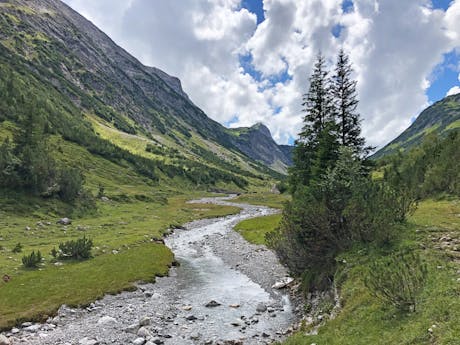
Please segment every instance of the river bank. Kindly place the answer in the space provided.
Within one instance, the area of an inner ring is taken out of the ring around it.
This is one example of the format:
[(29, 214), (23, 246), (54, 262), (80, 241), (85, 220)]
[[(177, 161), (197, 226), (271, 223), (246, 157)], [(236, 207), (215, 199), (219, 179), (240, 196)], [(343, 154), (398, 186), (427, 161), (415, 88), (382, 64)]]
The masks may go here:
[(62, 307), (56, 316), (43, 325), (39, 324), (27, 325), (6, 334), (14, 344), (149, 344), (264, 344), (283, 339), (297, 319), (287, 291), (271, 288), (276, 282), (287, 276), (286, 270), (278, 261), (275, 255), (264, 247), (250, 244), (232, 229), (240, 220), (271, 214), (277, 211), (264, 207), (230, 203), (227, 198), (207, 198), (196, 202), (235, 205), (242, 208), (241, 214), (226, 217), (194, 221), (179, 229), (166, 239), (166, 243), (175, 254), (180, 266), (171, 269), (168, 277), (158, 278), (155, 284), (140, 285), (138, 290), (105, 297), (85, 309), (73, 309)]

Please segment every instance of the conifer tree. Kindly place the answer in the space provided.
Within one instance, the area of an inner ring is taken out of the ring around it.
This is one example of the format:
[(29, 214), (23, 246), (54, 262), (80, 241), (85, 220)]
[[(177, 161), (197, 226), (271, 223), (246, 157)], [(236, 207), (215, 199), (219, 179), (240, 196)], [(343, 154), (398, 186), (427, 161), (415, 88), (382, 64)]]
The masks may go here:
[(303, 95), (302, 102), (303, 110), (305, 114), (303, 121), (304, 125), (295, 144), (293, 159), (294, 165), (290, 171), (290, 181), (291, 191), (294, 192), (299, 185), (307, 185), (313, 180), (322, 175), (333, 163), (337, 159), (338, 143), (336, 139), (337, 131), (336, 125), (334, 119), (334, 107), (330, 84), (329, 74), (324, 56), (320, 53), (317, 58), (310, 80), (310, 86), (308, 92)]
[(352, 79), (353, 70), (347, 54), (341, 49), (338, 55), (335, 70), (331, 80), (332, 95), (334, 99), (334, 109), (338, 130), (338, 135), (340, 144), (351, 148), (355, 154), (362, 156), (366, 154), (370, 148), (365, 148), (365, 139), (361, 136), (360, 116), (357, 110), (358, 100), (356, 90), (356, 81)]

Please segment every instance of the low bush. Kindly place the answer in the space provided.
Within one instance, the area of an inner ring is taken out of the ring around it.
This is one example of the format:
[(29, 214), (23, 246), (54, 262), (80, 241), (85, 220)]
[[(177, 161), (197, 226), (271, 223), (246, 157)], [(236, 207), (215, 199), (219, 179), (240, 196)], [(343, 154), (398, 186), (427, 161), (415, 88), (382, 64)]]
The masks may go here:
[(32, 251), (32, 253), (28, 255), (25, 255), (22, 259), (23, 266), (27, 268), (37, 268), (39, 263), (42, 261), (42, 256), (40, 251), (34, 252), (36, 251)]
[(22, 252), (22, 249), (23, 247), (21, 243), (17, 243), (13, 249), (12, 248), (12, 253), (18, 253)]
[(427, 269), (426, 264), (422, 262), (419, 255), (413, 252), (399, 252), (383, 258), (371, 264), (369, 268), (369, 272), (364, 282), (373, 295), (393, 305), (402, 311), (415, 311), (418, 297), (425, 285), (427, 277)]
[(72, 259), (76, 260), (80, 260), (89, 259), (91, 256), (91, 251), (93, 244), (92, 240), (88, 239), (84, 236), (84, 237), (76, 240), (72, 240), (64, 242), (59, 244), (59, 248), (60, 252), (59, 255), (59, 259), (66, 260)]

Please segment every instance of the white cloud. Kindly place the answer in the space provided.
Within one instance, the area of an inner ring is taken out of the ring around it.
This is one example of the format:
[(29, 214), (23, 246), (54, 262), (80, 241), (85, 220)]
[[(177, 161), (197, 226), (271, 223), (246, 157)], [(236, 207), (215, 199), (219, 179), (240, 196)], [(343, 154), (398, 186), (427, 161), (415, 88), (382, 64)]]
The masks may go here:
[[(364, 119), (363, 132), (371, 145), (382, 145), (399, 134), (428, 102), (425, 92), (432, 80), (433, 67), (442, 62), (443, 54), (460, 47), (460, 0), (454, 0), (446, 12), (433, 9), (429, 0), (354, 0), (354, 11), (344, 14), (341, 8), (342, 0), (264, 0), (265, 21), (257, 25), (255, 15), (240, 7), (240, 0), (198, 0), (164, 1), (134, 0), (127, 1), (101, 0), (65, 0), (111, 36), (118, 43), (146, 64), (155, 66), (181, 79), (185, 90), (194, 102), (211, 117), (223, 123), (232, 120), (233, 126), (250, 125), (261, 120), (268, 125), (277, 141), (283, 143), (291, 136), (295, 137), (302, 124), (301, 95), (308, 89), (308, 77), (316, 55), (319, 50), (333, 60), (339, 47), (343, 46), (350, 54), (358, 83), (360, 103), (359, 109)], [(256, 79), (241, 69), (239, 57), (252, 54), (254, 68), (262, 75), (262, 80)], [(339, 38), (332, 36), (331, 31), (338, 23), (344, 28)]]
[(459, 86), (455, 86), (451, 88), (446, 94), (446, 96), (450, 96), (452, 95), (459, 94), (460, 92), (460, 88)]

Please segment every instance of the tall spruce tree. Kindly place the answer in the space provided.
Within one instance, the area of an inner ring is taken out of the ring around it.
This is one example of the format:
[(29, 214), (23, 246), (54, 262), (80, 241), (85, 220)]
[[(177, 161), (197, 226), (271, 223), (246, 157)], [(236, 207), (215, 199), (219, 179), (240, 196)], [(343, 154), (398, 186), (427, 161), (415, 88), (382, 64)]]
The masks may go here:
[(326, 66), (326, 61), (323, 55), (319, 52), (310, 80), (310, 86), (308, 92), (303, 95), (302, 102), (303, 110), (305, 114), (303, 121), (304, 125), (295, 144), (294, 152), (293, 156), (294, 164), (290, 171), (290, 181), (291, 191), (295, 192), (300, 185), (307, 185), (313, 180), (320, 176), (335, 161), (338, 147), (336, 137), (336, 127), (334, 119), (334, 107), (330, 84), (329, 73)]
[(369, 148), (365, 148), (365, 139), (361, 136), (360, 116), (356, 109), (359, 102), (357, 98), (356, 87), (357, 82), (352, 79), (353, 70), (347, 54), (341, 49), (338, 55), (335, 70), (331, 80), (331, 85), (332, 95), (334, 99), (334, 108), (338, 131), (339, 142), (343, 146), (350, 147), (356, 155), (362, 156), (368, 153)]

